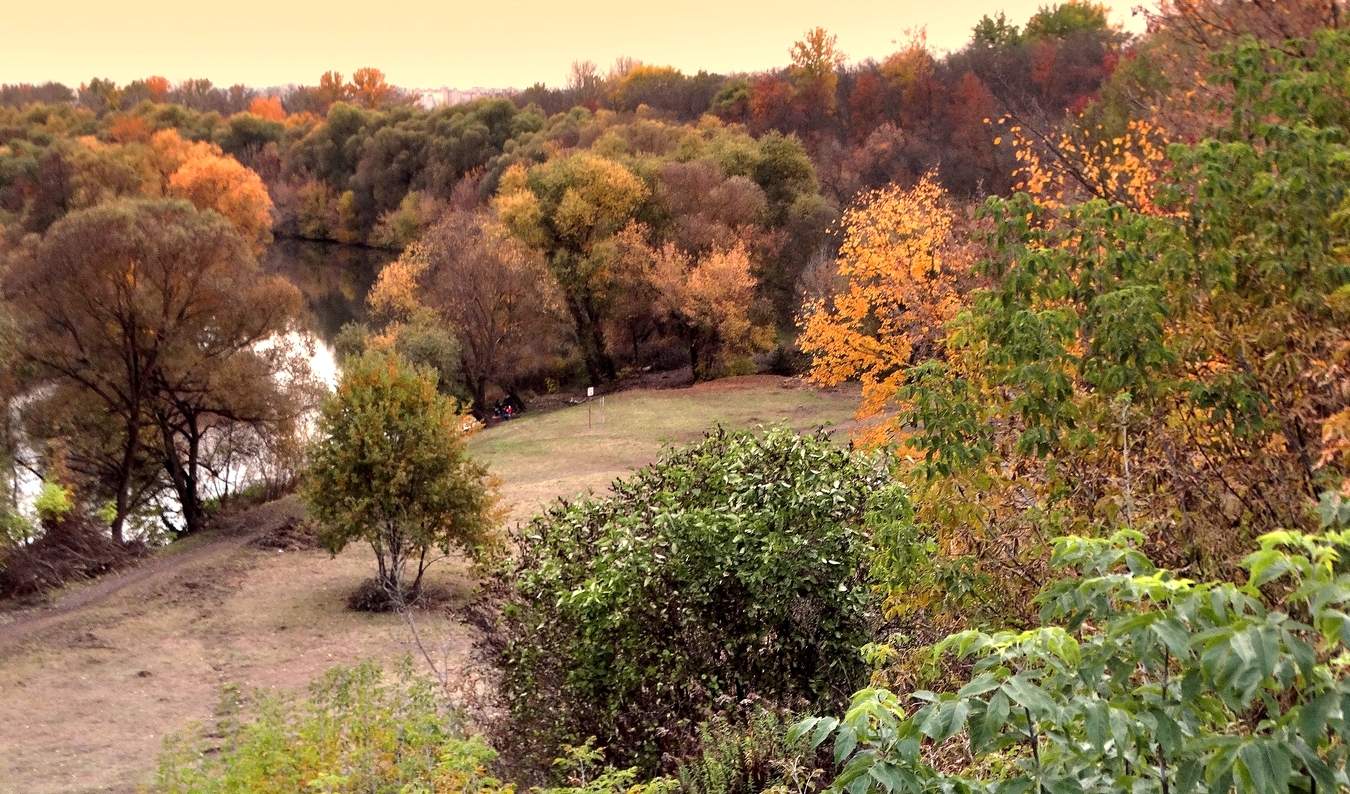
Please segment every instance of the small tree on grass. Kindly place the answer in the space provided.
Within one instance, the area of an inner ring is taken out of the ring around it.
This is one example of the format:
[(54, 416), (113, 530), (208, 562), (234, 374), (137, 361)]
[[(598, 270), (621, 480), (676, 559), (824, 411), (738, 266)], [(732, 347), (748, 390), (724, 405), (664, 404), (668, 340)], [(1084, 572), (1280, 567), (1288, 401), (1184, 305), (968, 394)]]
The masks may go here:
[(311, 512), (321, 526), (320, 540), (335, 555), (356, 539), (370, 543), (378, 564), (377, 584), (392, 600), (415, 600), (420, 594), (423, 574), (435, 560), (434, 550), (447, 555), (453, 545), (476, 557), (486, 548), (494, 521), (495, 497), (487, 481), (485, 468), (469, 458), (457, 429), (458, 419), (453, 403), (437, 391), (434, 377), (391, 353), (373, 352), (349, 360), (337, 391), (324, 405), (305, 496)]

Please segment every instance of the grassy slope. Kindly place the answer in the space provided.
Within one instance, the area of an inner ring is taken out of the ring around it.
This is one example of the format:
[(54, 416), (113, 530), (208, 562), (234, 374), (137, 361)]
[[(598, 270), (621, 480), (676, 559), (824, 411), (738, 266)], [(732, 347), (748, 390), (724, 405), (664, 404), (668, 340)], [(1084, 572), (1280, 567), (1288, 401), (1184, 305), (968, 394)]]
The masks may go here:
[(654, 460), (667, 445), (689, 443), (717, 424), (735, 428), (785, 423), (804, 431), (825, 424), (841, 430), (850, 427), (857, 396), (849, 390), (823, 392), (803, 387), (796, 381), (767, 375), (728, 379), (684, 389), (628, 392), (593, 401), (589, 408), (582, 404), (539, 415), (528, 414), (473, 437), (470, 449), (503, 480), (503, 493), (515, 519), (527, 517), (538, 506), (558, 496), (603, 489), (614, 479)]
[[(368, 548), (353, 546), (335, 559), (320, 551), (276, 552), (223, 543), (200, 561), (130, 585), (103, 600), (76, 609), (15, 644), (0, 649), (0, 793), (132, 791), (151, 774), (164, 735), (210, 719), (222, 685), (233, 683), (247, 689), (296, 690), (329, 666), (368, 657), (392, 660), (411, 650), (407, 630), (397, 617), (352, 613), (344, 608), (345, 595), (372, 571)], [(595, 405), (594, 424), (588, 430), (585, 405), (525, 417), (474, 436), (470, 447), (502, 480), (502, 494), (517, 520), (555, 497), (605, 487), (612, 479), (654, 459), (666, 444), (692, 440), (717, 422), (734, 428), (785, 421), (799, 428), (848, 421), (857, 396), (849, 392), (820, 393), (779, 378), (756, 377), (708, 384), (685, 390), (631, 392), (606, 398), (603, 418)], [(423, 634), (448, 642), (452, 670), (471, 666), (472, 630), (450, 616), (420, 618)], [(440, 565), (431, 578), (465, 595), (473, 585), (462, 562)], [(294, 498), (266, 507), (261, 515), (294, 513), (301, 507)]]

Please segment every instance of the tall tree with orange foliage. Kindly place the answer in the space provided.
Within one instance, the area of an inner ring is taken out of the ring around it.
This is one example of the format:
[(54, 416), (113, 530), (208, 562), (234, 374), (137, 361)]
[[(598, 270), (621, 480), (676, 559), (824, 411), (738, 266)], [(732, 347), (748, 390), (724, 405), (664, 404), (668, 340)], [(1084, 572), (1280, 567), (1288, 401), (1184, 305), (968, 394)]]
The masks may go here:
[(287, 115), (279, 97), (273, 96), (255, 97), (250, 103), (248, 112), (267, 120), (274, 121), (284, 121)]
[(266, 187), (257, 173), (225, 154), (214, 144), (183, 139), (176, 130), (162, 130), (150, 138), (155, 166), (163, 178), (161, 194), (186, 199), (200, 209), (213, 210), (225, 217), (250, 244), (256, 255), (271, 241), (272, 203)]
[[(958, 233), (963, 219), (931, 171), (909, 190), (893, 185), (865, 194), (841, 219), (844, 236), (837, 262), (837, 277), (844, 283), (836, 294), (806, 307), (798, 345), (811, 357), (810, 379), (827, 387), (857, 378), (863, 384), (863, 397), (858, 413), (860, 419), (873, 419), (886, 412), (906, 380), (907, 369), (917, 361), (943, 354), (943, 326), (960, 310), (972, 279), (972, 251)], [(891, 420), (875, 424), (862, 440), (873, 444), (895, 439), (895, 425)]]
[(331, 105), (348, 100), (351, 96), (351, 88), (340, 72), (331, 70), (325, 72), (320, 76), (319, 83), (315, 90), (314, 95), (317, 102), (319, 112), (326, 112)]
[(169, 195), (186, 199), (200, 209), (215, 211), (225, 217), (251, 245), (255, 254), (259, 254), (271, 240), (272, 204), (266, 188), (259, 176), (232, 158), (221, 155), (208, 155), (188, 160), (171, 175), (169, 183)]
[(366, 108), (375, 109), (383, 108), (395, 99), (398, 94), (397, 90), (388, 83), (383, 72), (375, 67), (362, 67), (353, 73), (349, 91), (351, 97)]
[(715, 248), (696, 258), (671, 242), (654, 249), (646, 246), (639, 228), (635, 226), (624, 231), (626, 257), (637, 282), (625, 288), (650, 295), (651, 305), (657, 320), (674, 332), (687, 349), (694, 379), (702, 380), (734, 372), (745, 366), (749, 356), (767, 349), (772, 345), (772, 326), (756, 313), (756, 281), (750, 256), (743, 243), (737, 242), (726, 248)]
[(171, 85), (168, 79), (162, 76), (155, 75), (145, 78), (143, 81), (147, 91), (153, 101), (162, 102), (166, 100), (171, 89)]

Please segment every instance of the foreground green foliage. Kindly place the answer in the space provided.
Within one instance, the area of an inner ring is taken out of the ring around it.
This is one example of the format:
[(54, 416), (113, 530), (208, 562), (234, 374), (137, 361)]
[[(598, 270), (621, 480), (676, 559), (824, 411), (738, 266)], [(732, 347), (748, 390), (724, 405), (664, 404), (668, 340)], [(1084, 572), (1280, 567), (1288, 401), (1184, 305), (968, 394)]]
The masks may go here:
[(860, 681), (861, 663), (857, 648), (869, 639), (869, 592), (865, 579), (867, 552), (866, 515), (896, 497), (885, 488), (886, 472), (830, 443), (826, 435), (801, 436), (785, 428), (763, 434), (718, 432), (614, 484), (614, 496), (560, 505), (535, 519), (519, 538), (520, 560), (507, 578), (515, 595), (508, 607), (504, 690), (525, 741), (536, 752), (596, 736), (615, 760), (655, 770), (665, 754), (679, 754), (695, 741), (698, 724), (716, 710), (754, 695), (776, 702), (837, 702)]
[(335, 668), (312, 686), (309, 698), (301, 702), (265, 701), (256, 719), (243, 725), (227, 718), (220, 752), (208, 752), (190, 737), (171, 739), (161, 760), (155, 787), (166, 794), (208, 794), (234, 792), (289, 794), (304, 791), (337, 793), (353, 792), (427, 794), (432, 792), (503, 793), (511, 791), (486, 772), (496, 754), (478, 737), (467, 734), (453, 715), (445, 711), (435, 687), (404, 669), (395, 676), (386, 675), (370, 662), (350, 668)]
[(769, 790), (810, 792), (818, 789), (827, 781), (828, 765), (816, 763), (815, 755), (801, 753), (797, 744), (787, 742), (793, 718), (786, 713), (766, 708), (759, 704), (753, 704), (741, 714), (715, 717), (699, 729), (697, 752), (679, 762), (677, 776), (681, 790), (690, 794), (757, 794)]
[[(834, 786), (856, 794), (867, 791), (1044, 792), (1333, 792), (1350, 785), (1345, 769), (1350, 731), (1350, 614), (1350, 577), (1344, 556), (1350, 549), (1350, 533), (1342, 530), (1319, 536), (1280, 531), (1262, 537), (1260, 550), (1245, 558), (1248, 583), (1196, 582), (1155, 567), (1131, 545), (1142, 538), (1123, 531), (1108, 539), (1063, 538), (1056, 542), (1054, 564), (1074, 569), (1080, 575), (1051, 586), (1041, 596), (1043, 626), (1026, 631), (966, 631), (950, 636), (935, 649), (974, 662), (970, 680), (955, 693), (913, 692), (914, 708), (885, 688), (861, 690), (843, 719), (813, 718), (800, 723), (792, 734), (818, 745), (833, 735), (836, 760), (845, 765)], [(967, 743), (976, 763), (968, 774), (945, 775), (930, 765), (930, 753), (959, 736)]]

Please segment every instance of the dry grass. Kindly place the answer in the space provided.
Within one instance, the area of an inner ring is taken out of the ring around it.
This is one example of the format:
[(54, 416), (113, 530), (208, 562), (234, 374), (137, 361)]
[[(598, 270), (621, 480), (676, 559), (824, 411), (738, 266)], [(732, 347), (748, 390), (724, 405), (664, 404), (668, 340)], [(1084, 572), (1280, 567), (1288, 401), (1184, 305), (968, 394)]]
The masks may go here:
[(734, 429), (784, 423), (803, 430), (827, 424), (843, 432), (850, 428), (858, 399), (855, 389), (821, 391), (804, 386), (796, 379), (764, 375), (725, 379), (684, 389), (630, 391), (595, 400), (588, 406), (578, 405), (542, 414), (529, 414), (486, 431), (471, 440), (471, 450), (503, 480), (505, 498), (515, 520), (527, 517), (543, 504), (555, 498), (605, 488), (614, 479), (655, 460), (667, 445), (692, 442), (718, 423)]
[[(133, 791), (150, 778), (164, 735), (210, 719), (222, 686), (235, 683), (246, 690), (296, 691), (330, 666), (370, 658), (392, 661), (412, 651), (409, 632), (399, 616), (351, 612), (345, 605), (347, 595), (371, 572), (370, 550), (356, 545), (332, 560), (322, 551), (258, 549), (239, 533), (259, 531), (257, 525), (223, 529), (234, 542), (203, 536), (157, 553), (137, 579), (80, 602), (63, 614), (27, 615), (19, 619), (43, 621), (40, 627), (0, 645), (0, 793)], [(630, 392), (606, 398), (603, 414), (596, 405), (588, 429), (585, 405), (524, 417), (475, 436), (470, 446), (502, 479), (503, 497), (517, 520), (553, 498), (604, 487), (613, 479), (655, 458), (665, 444), (693, 440), (714, 423), (737, 427), (786, 422), (800, 428), (848, 421), (857, 396), (846, 392), (820, 393), (785, 379), (759, 377), (721, 382), (682, 390)], [(462, 671), (472, 664), (472, 628), (444, 615), (424, 614), (417, 619), (423, 635), (449, 639), (449, 669)], [(467, 599), (474, 584), (463, 563), (443, 563), (428, 574), (432, 584), (450, 589), (453, 599)], [(267, 522), (298, 519), (301, 508), (293, 498), (267, 507)], [(99, 582), (67, 595), (91, 594)]]

